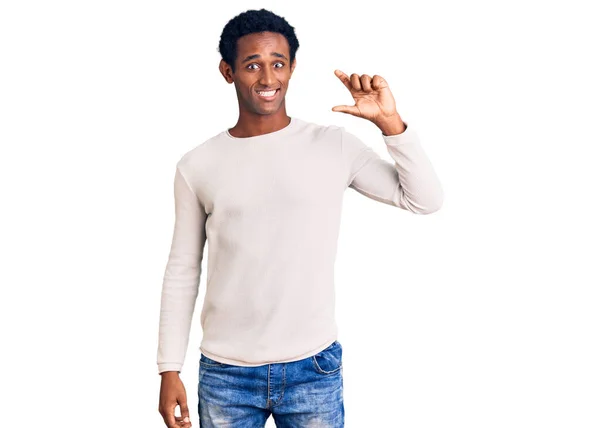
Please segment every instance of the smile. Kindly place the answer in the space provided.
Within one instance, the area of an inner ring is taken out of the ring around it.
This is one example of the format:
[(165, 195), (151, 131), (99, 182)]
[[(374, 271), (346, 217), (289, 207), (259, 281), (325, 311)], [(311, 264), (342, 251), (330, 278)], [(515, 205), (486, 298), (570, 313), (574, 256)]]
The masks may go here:
[(267, 100), (271, 100), (276, 98), (278, 91), (280, 91), (279, 87), (278, 89), (270, 91), (256, 91), (256, 92), (261, 99)]

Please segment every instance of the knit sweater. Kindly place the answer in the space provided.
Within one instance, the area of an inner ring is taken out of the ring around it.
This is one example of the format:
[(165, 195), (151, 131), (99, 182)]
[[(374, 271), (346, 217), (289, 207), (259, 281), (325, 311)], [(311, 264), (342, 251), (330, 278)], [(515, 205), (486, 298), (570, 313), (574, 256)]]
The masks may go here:
[(175, 223), (171, 246), (162, 285), (157, 357), (158, 372), (181, 371), (187, 350), (193, 314), (198, 294), (205, 243), (208, 241), (206, 290), (200, 320), (203, 333), (199, 350), (210, 358), (222, 363), (247, 366), (296, 361), (317, 354), (337, 339), (338, 330), (335, 317), (334, 267), (344, 191), (351, 188), (371, 199), (417, 214), (432, 214), (442, 206), (443, 194), (441, 184), (421, 145), (416, 131), (405, 121), (406, 129), (398, 135), (381, 135), (392, 161), (380, 157), (373, 149), (343, 127), (321, 125), (293, 117), (287, 126), (274, 132), (246, 138), (234, 137), (226, 129), (185, 153), (176, 164), (174, 179)]

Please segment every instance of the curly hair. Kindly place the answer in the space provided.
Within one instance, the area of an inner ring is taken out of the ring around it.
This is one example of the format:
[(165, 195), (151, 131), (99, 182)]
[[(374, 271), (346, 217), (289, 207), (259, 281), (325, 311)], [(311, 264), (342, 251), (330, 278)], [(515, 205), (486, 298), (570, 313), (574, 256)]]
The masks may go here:
[(237, 40), (242, 37), (251, 33), (268, 32), (274, 32), (282, 34), (288, 41), (290, 53), (290, 62), (294, 61), (299, 44), (294, 28), (283, 17), (263, 8), (259, 10), (248, 10), (239, 14), (233, 18), (225, 25), (220, 38), (218, 49), (224, 61), (231, 66), (234, 73), (235, 71), (235, 61), (237, 58)]

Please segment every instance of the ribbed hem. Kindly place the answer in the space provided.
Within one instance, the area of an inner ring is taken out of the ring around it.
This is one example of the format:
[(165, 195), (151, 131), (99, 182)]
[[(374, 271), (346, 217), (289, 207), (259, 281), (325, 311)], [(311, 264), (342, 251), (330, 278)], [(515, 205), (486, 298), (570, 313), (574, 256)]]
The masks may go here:
[(315, 355), (330, 346), (333, 342), (337, 340), (337, 334), (331, 337), (318, 347), (302, 354), (297, 356), (278, 361), (254, 363), (226, 358), (212, 353), (200, 347), (200, 351), (209, 358), (221, 363), (240, 366), (247, 367), (256, 367), (267, 364), (284, 363), (298, 361), (308, 357)]

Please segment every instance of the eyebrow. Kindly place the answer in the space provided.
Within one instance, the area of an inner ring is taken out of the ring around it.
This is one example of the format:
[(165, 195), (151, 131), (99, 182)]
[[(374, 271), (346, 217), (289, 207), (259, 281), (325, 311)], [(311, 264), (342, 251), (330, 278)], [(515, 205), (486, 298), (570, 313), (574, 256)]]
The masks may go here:
[[(262, 57), (258, 54), (252, 54), (254, 55), (250, 55), (243, 59), (242, 64), (248, 61), (254, 59)], [(283, 58), (287, 60), (289, 59), (284, 55), (280, 53), (276, 52), (271, 52), (271, 55), (279, 58)]]

